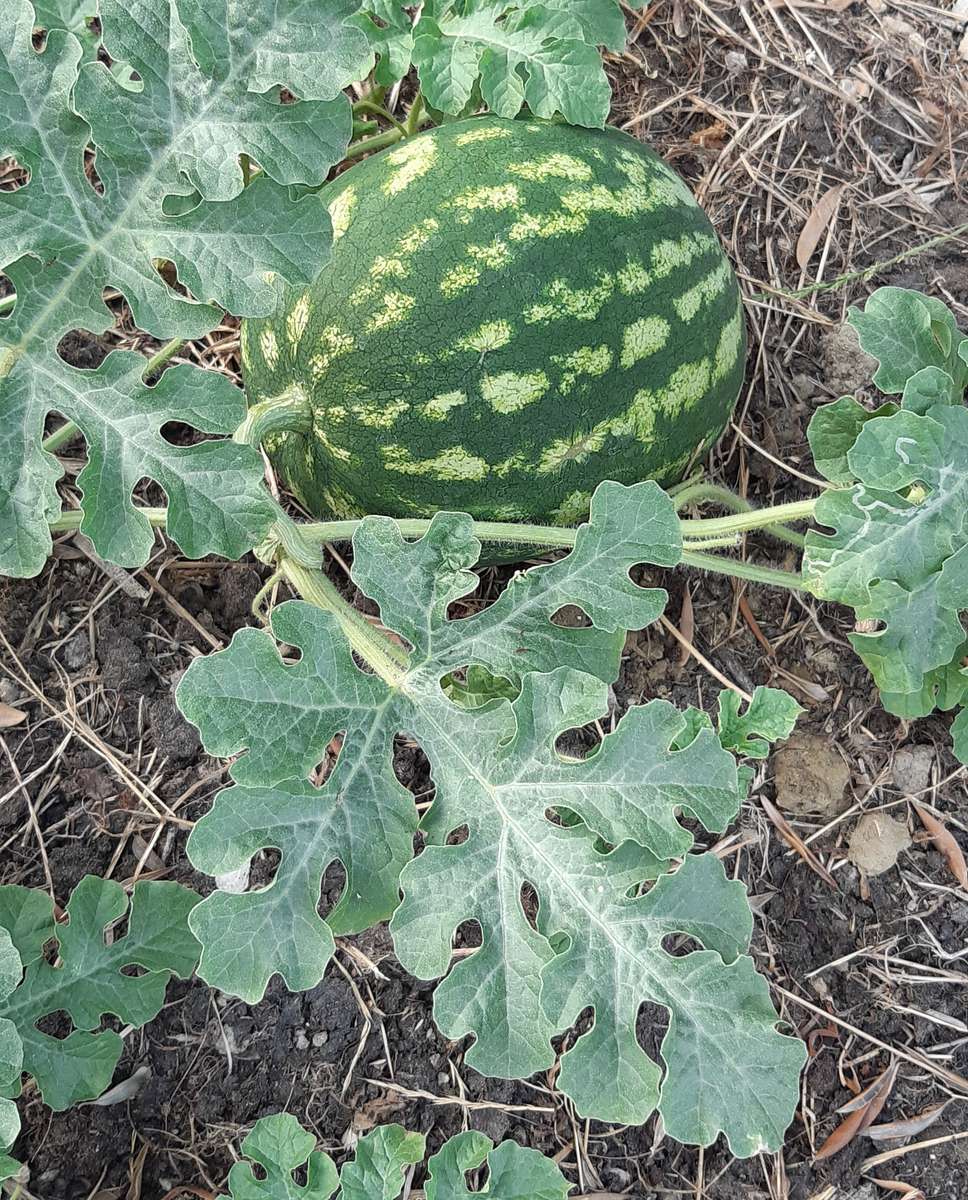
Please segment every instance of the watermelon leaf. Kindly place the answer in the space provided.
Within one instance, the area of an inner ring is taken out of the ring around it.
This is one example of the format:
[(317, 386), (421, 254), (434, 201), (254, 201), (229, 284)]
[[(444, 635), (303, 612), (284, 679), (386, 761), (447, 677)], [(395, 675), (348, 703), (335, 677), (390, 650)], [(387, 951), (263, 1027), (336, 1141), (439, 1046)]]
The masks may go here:
[[(127, 566), (144, 562), (149, 541), (131, 513), (130, 489), (144, 475), (162, 484), (190, 537), (185, 552), (237, 556), (257, 542), (269, 519), (260, 501), (261, 462), (252, 451), (224, 442), (173, 448), (159, 436), (157, 421), (184, 421), (205, 433), (235, 428), (245, 411), (242, 395), (211, 374), (187, 373), (150, 391), (141, 384), (138, 359), (112, 356), (94, 372), (70, 368), (56, 352), (62, 336), (77, 326), (100, 334), (115, 320), (102, 297), (105, 287), (117, 288), (128, 302), (138, 326), (158, 338), (200, 336), (220, 321), (221, 306), (239, 314), (266, 314), (275, 307), (282, 281), (309, 282), (324, 262), (331, 235), (328, 213), (310, 198), (293, 200), (286, 185), (295, 181), (319, 182), (344, 151), (351, 131), (351, 108), (339, 89), (367, 68), (371, 55), (361, 34), (341, 21), (350, 0), (326, 0), (333, 20), (321, 20), (314, 5), (313, 29), (264, 0), (261, 14), (233, 5), (219, 17), (199, 0), (101, 0), (102, 40), (115, 59), (131, 65), (141, 78), (135, 86), (97, 61), (81, 63), (83, 49), (73, 33), (54, 28), (40, 53), (33, 47), (34, 10), (26, 0), (0, 5), (0, 91), (2, 98), (2, 147), (30, 173), (29, 183), (0, 195), (0, 266), (17, 289), (16, 306), (0, 327), (0, 570), (18, 576), (38, 573), (51, 547), (47, 519), (60, 509), (55, 486), (62, 469), (40, 446), (46, 415), (56, 411), (78, 424), (94, 457), (112, 464), (104, 489), (96, 469), (86, 473), (85, 526), (100, 551)], [(259, 160), (264, 172), (245, 190), (238, 156), (242, 150)], [(184, 289), (176, 289), (157, 267), (164, 260), (173, 264)], [(84, 171), (85, 148), (93, 144), (97, 187)], [(282, 84), (310, 99), (279, 104)], [(131, 433), (147, 418), (144, 437)], [(198, 501), (202, 517), (187, 512)]]
[[(216, 892), (193, 912), (192, 927), (204, 947), (199, 971), (208, 982), (254, 1003), (277, 971), (292, 989), (316, 985), (333, 950), (333, 933), (360, 929), (390, 914), (405, 893), (391, 925), (400, 962), (423, 979), (447, 974), (455, 929), (465, 920), (479, 923), (484, 946), (453, 969), (437, 990), (434, 1014), (448, 1037), (476, 1036), (466, 1060), (484, 1073), (520, 1077), (553, 1064), (552, 1036), (567, 1029), (586, 1005), (595, 1009), (595, 1024), (563, 1058), (560, 1082), (583, 1115), (638, 1123), (658, 1105), (675, 1137), (707, 1144), (723, 1129), (739, 1155), (777, 1144), (795, 1103), (802, 1046), (778, 1033), (768, 990), (745, 954), (753, 921), (740, 884), (728, 881), (715, 857), (692, 857), (643, 896), (635, 894), (665, 860), (688, 851), (693, 839), (676, 817), (684, 809), (710, 830), (724, 829), (742, 799), (735, 763), (710, 728), (692, 728), (687, 746), (676, 743), (692, 719), (661, 700), (631, 709), (591, 756), (565, 759), (555, 748), (560, 735), (603, 716), (625, 629), (645, 626), (661, 612), (664, 594), (636, 587), (627, 575), (633, 563), (674, 561), (679, 546), (673, 504), (654, 484), (601, 484), (570, 556), (517, 576), (500, 600), (471, 617), (447, 619), (449, 605), (473, 591), (478, 546), (468, 517), (440, 513), (419, 542), (406, 543), (390, 519), (366, 518), (354, 538), (353, 581), (380, 604), (382, 622), (410, 646), (406, 665), (363, 674), (334, 615), (297, 600), (274, 610), (271, 633), (300, 653), (294, 665), (283, 662), (268, 631), (242, 630), (226, 651), (194, 662), (178, 687), (177, 702), (216, 755), (248, 751), (232, 766), (238, 785), (223, 792), (190, 836), (188, 854), (198, 869), (216, 875), (244, 866), (263, 847), (282, 851), (272, 884), (241, 896)], [(421, 824), (428, 848), (412, 862), (413, 802), (392, 771), (392, 739), (402, 730), (414, 737), (429, 758), (436, 799)], [(474, 664), (517, 685), (516, 697), (465, 708), (453, 703), (440, 685), (455, 669)], [(635, 1014), (646, 1000), (665, 1006), (674, 1022), (665, 1038), (666, 1081), (635, 1039)], [(317, 914), (321, 875), (336, 858), (347, 872), (343, 898), (325, 922)], [(343, 743), (324, 787), (306, 780), (338, 732)], [(683, 931), (706, 947), (680, 958), (666, 953), (663, 938)], [(593, 624), (576, 630), (550, 621), (566, 602), (580, 606)], [(528, 882), (540, 902), (536, 928), (522, 906), (521, 889)]]
[[(22, 979), (7, 949), (0, 988), (0, 1094), (19, 1095), (22, 1071), (33, 1077), (44, 1101), (56, 1111), (98, 1096), (108, 1085), (122, 1050), (122, 1039), (112, 1030), (99, 1030), (103, 1014), (111, 1014), (138, 1028), (160, 1012), (170, 976), (190, 977), (198, 957), (198, 945), (188, 927), (186, 918), (199, 897), (188, 889), (171, 882), (136, 883), (130, 905), (120, 884), (87, 875), (76, 887), (67, 906), (67, 924), (55, 923), (50, 897), (42, 891), (11, 885), (0, 887), (0, 931), (4, 931), (23, 965)], [(66, 1013), (75, 1029), (65, 1038), (56, 1038), (36, 1028), (41, 1019), (55, 1013)], [(106, 944), (105, 930), (127, 915), (128, 932)], [(22, 1059), (8, 1058), (12, 1026), (22, 1046)], [(53, 966), (43, 951), (52, 940), (58, 943), (58, 962)], [(142, 967), (141, 975), (124, 974), (125, 967)]]
[[(555, 1164), (535, 1151), (508, 1140), (494, 1149), (491, 1140), (477, 1131), (467, 1131), (450, 1139), (429, 1161), (429, 1176), (425, 1189), (426, 1200), (470, 1200), (475, 1196), (485, 1194), (489, 1200), (565, 1200), (571, 1188)], [(467, 1171), (486, 1164), (489, 1172), (486, 1186), (480, 1192), (468, 1190), (465, 1177)]]
[(799, 715), (804, 710), (788, 693), (775, 688), (757, 686), (745, 710), (740, 713), (741, 697), (733, 690), (723, 690), (718, 696), (718, 734), (724, 748), (744, 757), (762, 759), (768, 755), (771, 742), (787, 738), (792, 731)]
[[(585, 22), (570, 14), (567, 6), (525, 2), (509, 5), (503, 0), (468, 0), (463, 4), (436, 3), (426, 4), (414, 29), (413, 54), (423, 92), (432, 107), (451, 114), (463, 111), (478, 78), (485, 103), (493, 113), (514, 118), (525, 104), (536, 116), (550, 118), (559, 112), (570, 124), (603, 128), (609, 110), (610, 89), (596, 45), (586, 42), (588, 5), (584, 5)], [(605, 35), (614, 38), (614, 28), (610, 25)]]
[[(339, 1200), (398, 1200), (403, 1189), (405, 1168), (421, 1162), (426, 1148), (423, 1134), (409, 1133), (397, 1125), (380, 1126), (358, 1141), (354, 1156), (339, 1172), (329, 1156), (315, 1149), (315, 1139), (290, 1114), (280, 1113), (260, 1119), (242, 1143), (242, 1153), (263, 1170), (264, 1178), (258, 1178), (248, 1162), (236, 1163), (229, 1172), (228, 1184), (233, 1200), (329, 1200), (338, 1193)], [(486, 1163), (490, 1172), (486, 1193), (490, 1200), (564, 1200), (570, 1190), (555, 1164), (538, 1153), (507, 1140), (494, 1150), (492, 1141), (478, 1132), (467, 1132), (449, 1140), (429, 1162), (430, 1173), (425, 1192), (427, 1200), (464, 1200), (480, 1193), (467, 1190), (464, 1172)], [(306, 1184), (295, 1183), (293, 1171), (305, 1167)]]
[(415, 62), (425, 98), (432, 109), (451, 116), (463, 113), (480, 83), (489, 110), (513, 118), (526, 103), (536, 115), (551, 117), (558, 111), (572, 124), (603, 127), (609, 111), (610, 91), (596, 47), (602, 46), (619, 53), (626, 45), (626, 28), (621, 5), (613, 0), (428, 0), (414, 26), (405, 0), (363, 0), (362, 10), (353, 21), (366, 36), (378, 59), (373, 80), (385, 87), (404, 77)]
[[(0, 1015), (0, 1094), (15, 1089), (19, 1083), (23, 1061), (23, 1045), (16, 1026), (6, 1018)], [(22, 976), (22, 964), (19, 953), (6, 929), (0, 926), (0, 1012), (19, 984)], [(0, 1182), (14, 1174), (19, 1166), (4, 1153), (12, 1146), (18, 1135), (20, 1127), (19, 1115), (13, 1101), (0, 1097)]]
[(850, 605), (865, 628), (851, 635), (851, 642), (872, 673), (889, 710), (909, 717), (960, 704), (965, 696), (963, 612), (968, 608), (968, 530), (963, 519), (968, 503), (968, 411), (963, 402), (968, 376), (964, 339), (948, 309), (938, 301), (904, 289), (883, 288), (873, 293), (863, 311), (850, 310), (864, 349), (880, 360), (874, 383), (883, 391), (902, 396), (900, 409), (887, 405), (870, 414), (848, 397), (817, 411), (808, 434), (822, 470), (845, 487), (826, 491), (816, 503), (815, 520), (832, 532), (808, 532), (803, 565), (804, 578), (816, 595)]

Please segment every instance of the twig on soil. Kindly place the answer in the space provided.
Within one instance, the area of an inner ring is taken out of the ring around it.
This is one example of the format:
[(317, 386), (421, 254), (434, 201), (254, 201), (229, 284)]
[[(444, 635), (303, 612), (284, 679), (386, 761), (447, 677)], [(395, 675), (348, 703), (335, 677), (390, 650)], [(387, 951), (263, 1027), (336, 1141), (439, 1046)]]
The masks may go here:
[(529, 1105), (512, 1105), (491, 1101), (474, 1101), (456, 1097), (444, 1097), (419, 1089), (410, 1089), (391, 1081), (365, 1078), (365, 1082), (378, 1088), (391, 1090), (411, 1099), (425, 1100), (435, 1105), (444, 1107), (451, 1106), (458, 1107), (473, 1111), (482, 1110), (497, 1110), (507, 1112), (521, 1112), (546, 1114), (554, 1114), (554, 1107)]

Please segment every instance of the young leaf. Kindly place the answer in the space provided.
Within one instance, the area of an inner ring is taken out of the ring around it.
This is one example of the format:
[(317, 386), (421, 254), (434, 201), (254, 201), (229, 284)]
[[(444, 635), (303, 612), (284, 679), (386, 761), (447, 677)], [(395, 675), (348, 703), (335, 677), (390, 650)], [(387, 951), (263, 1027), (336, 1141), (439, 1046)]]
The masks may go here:
[[(479, 551), (467, 517), (441, 513), (421, 540), (407, 545), (393, 521), (369, 517), (354, 538), (353, 580), (380, 603), (383, 623), (411, 644), (408, 664), (369, 676), (358, 669), (335, 617), (298, 601), (273, 612), (272, 633), (301, 653), (297, 664), (284, 666), (264, 632), (243, 630), (225, 652), (194, 663), (179, 686), (178, 702), (213, 753), (249, 752), (233, 766), (240, 785), (222, 794), (189, 839), (194, 865), (213, 875), (244, 865), (260, 847), (283, 851), (276, 878), (267, 889), (239, 896), (216, 893), (196, 909), (191, 922), (204, 947), (200, 972), (213, 985), (255, 1001), (275, 971), (293, 988), (316, 984), (332, 949), (332, 929), (358, 928), (393, 911), (399, 872), (409, 858), (412, 804), (389, 767), (393, 736), (405, 729), (427, 753), (437, 792), (422, 824), (429, 847), (402, 872), (405, 899), (391, 926), (403, 965), (426, 979), (447, 972), (454, 929), (468, 919), (481, 925), (484, 946), (455, 969), (437, 991), (436, 1016), (448, 1037), (476, 1034), (467, 1061), (486, 1073), (525, 1076), (554, 1062), (551, 1040), (591, 1005), (596, 1024), (563, 1059), (561, 1082), (583, 1115), (642, 1122), (659, 1100), (660, 1071), (635, 1041), (635, 1013), (648, 999), (673, 1013), (663, 1052), (670, 1069), (660, 1102), (667, 1127), (683, 1140), (709, 1142), (723, 1129), (740, 1155), (776, 1143), (795, 1103), (802, 1046), (777, 1034), (768, 991), (744, 956), (752, 921), (740, 884), (727, 882), (717, 859), (695, 859), (638, 900), (632, 893), (657, 874), (657, 862), (687, 851), (693, 839), (676, 818), (685, 809), (710, 829), (722, 829), (740, 804), (735, 762), (707, 727), (678, 749), (687, 719), (663, 700), (630, 710), (596, 752), (583, 760), (563, 759), (555, 748), (559, 735), (603, 715), (607, 704), (606, 682), (576, 670), (593, 644), (605, 645), (611, 672), (618, 620), (641, 625), (662, 611), (656, 597), (628, 580), (631, 563), (670, 559), (678, 546), (671, 503), (651, 482), (628, 487), (601, 484), (572, 556), (518, 577), (500, 601), (472, 617), (448, 621), (448, 606), (477, 582), (469, 570)], [(445, 695), (440, 681), (469, 663), (516, 682), (519, 694), (472, 709), (458, 707)], [(320, 875), (335, 857), (348, 875), (344, 895), (328, 926), (317, 915)], [(314, 790), (304, 779), (339, 731), (343, 747), (324, 789)], [(677, 931), (694, 937), (708, 948), (678, 959), (664, 951), (663, 938)], [(565, 603), (579, 604), (595, 624), (566, 630), (549, 619)], [(539, 896), (538, 927), (533, 926), (520, 900), (526, 882)]]
[[(0, 887), (0, 929), (6, 930), (24, 965), (24, 975), (17, 988), (0, 1001), (0, 1021), (12, 1023), (23, 1044), (22, 1070), (34, 1077), (45, 1103), (59, 1111), (81, 1100), (96, 1098), (109, 1083), (122, 1049), (121, 1038), (112, 1030), (98, 1031), (103, 1014), (112, 1014), (139, 1028), (160, 1011), (171, 975), (190, 976), (199, 952), (186, 920), (198, 897), (190, 890), (172, 882), (137, 883), (129, 906), (123, 889), (116, 883), (88, 875), (77, 885), (67, 906), (67, 924), (55, 923), (50, 899), (45, 893), (12, 885)], [(76, 1029), (64, 1039), (53, 1037), (36, 1028), (43, 1016), (65, 1012)], [(128, 932), (106, 944), (104, 930), (128, 914)], [(58, 943), (58, 962), (53, 966), (44, 955), (44, 946), (53, 940)], [(21, 1090), (19, 1069), (1, 1091), (15, 1095)], [(122, 973), (129, 966), (144, 968), (138, 976)]]
[(890, 394), (902, 393), (909, 379), (925, 367), (933, 367), (947, 374), (951, 380), (950, 402), (959, 402), (968, 381), (968, 358), (965, 353), (968, 341), (960, 331), (950, 310), (937, 299), (912, 290), (893, 287), (878, 288), (869, 298), (863, 310), (849, 309), (848, 321), (857, 329), (862, 348), (880, 361), (873, 381), (881, 391)]
[(940, 404), (925, 415), (904, 411), (865, 422), (847, 459), (857, 483), (848, 490), (830, 490), (817, 501), (816, 521), (833, 529), (833, 534), (808, 533), (803, 572), (815, 594), (854, 606), (860, 619), (881, 622), (884, 629), (874, 634), (853, 634), (852, 641), (881, 687), (890, 692), (919, 692), (928, 673), (949, 663), (965, 636), (957, 613), (968, 606), (968, 532), (963, 525), (968, 498), (968, 408)]
[(533, 115), (549, 118), (559, 113), (571, 124), (603, 128), (610, 104), (610, 89), (597, 48), (586, 43), (583, 25), (565, 10), (527, 2), (509, 6), (504, 0), (468, 0), (462, 7), (438, 2), (426, 6), (414, 29), (413, 59), (417, 67), (422, 89), (431, 105), (445, 112), (460, 112), (470, 98), (477, 78), (488, 109), (504, 117), (515, 117), (526, 103)]
[[(450, 1139), (429, 1161), (429, 1176), (425, 1190), (426, 1200), (470, 1200), (474, 1196), (485, 1195), (491, 1200), (566, 1200), (571, 1188), (554, 1163), (534, 1150), (522, 1147), (511, 1141), (505, 1141), (495, 1149), (490, 1139), (477, 1131), (467, 1131)], [(478, 1168), (486, 1162), (488, 1169), (488, 1180), (481, 1192), (472, 1192), (467, 1188), (465, 1176), (467, 1171)]]
[(410, 16), (399, 0), (364, 0), (361, 11), (351, 20), (365, 35), (371, 47), (379, 58), (373, 76), (376, 84), (387, 87), (406, 76), (411, 67), (413, 47), (413, 24)]
[[(208, 433), (222, 430), (226, 418), (198, 417), (211, 405), (227, 415), (225, 386), (199, 374), (182, 404), (186, 376), (151, 403), (131, 356), (108, 360), (94, 373), (70, 368), (55, 352), (61, 337), (75, 326), (101, 333), (114, 320), (101, 295), (114, 286), (127, 298), (138, 326), (159, 338), (199, 336), (219, 321), (219, 305), (243, 316), (269, 313), (276, 303), (282, 280), (309, 283), (325, 260), (330, 238), (329, 214), (311, 198), (294, 201), (279, 181), (320, 180), (345, 147), (350, 131), (349, 106), (339, 91), (370, 58), (362, 35), (336, 20), (319, 20), (312, 38), (269, 0), (259, 0), (260, 14), (234, 6), (218, 19), (198, 2), (101, 0), (103, 40), (113, 55), (137, 70), (141, 82), (135, 91), (99, 62), (81, 64), (81, 46), (72, 34), (54, 28), (41, 53), (33, 48), (34, 11), (26, 0), (0, 5), (0, 90), (3, 118), (0, 151), (14, 155), (31, 174), (26, 186), (0, 194), (0, 265), (17, 288), (16, 308), (0, 325), (0, 531), (0, 570), (15, 575), (36, 574), (51, 549), (47, 519), (60, 508), (55, 486), (61, 467), (40, 445), (46, 415), (54, 410), (76, 422), (91, 447), (112, 462), (116, 485), (102, 495), (91, 472), (84, 500), (87, 527), (100, 552), (112, 556), (104, 534), (123, 510), (130, 534), (130, 487), (144, 474), (162, 483), (183, 523), (193, 523), (185, 508), (202, 493), (209, 508), (225, 506), (225, 519), (202, 518), (208, 537), (184, 547), (187, 553), (217, 551), (234, 558), (257, 541), (268, 520), (260, 505), (260, 462), (252, 452), (225, 442), (174, 452), (150, 423), (145, 441), (128, 439), (118, 421), (137, 421), (145, 403)], [(329, 99), (287, 105), (263, 93), (279, 84)], [(123, 565), (145, 561), (144, 530), (120, 540)], [(238, 152), (258, 157), (266, 172), (243, 191)], [(156, 268), (158, 260), (170, 260), (190, 295), (171, 288)], [(96, 147), (97, 190), (84, 172), (84, 154), (90, 142)], [(237, 425), (245, 411), (241, 393), (236, 393), (230, 417)], [(347, 10), (347, 0), (331, 0), (335, 19)], [(294, 41), (300, 49), (283, 55), (280, 45)], [(336, 47), (336, 65), (328, 65), (327, 51)], [(159, 454), (167, 469), (155, 474)]]
[[(23, 1047), (16, 1025), (0, 1015), (0, 1094), (18, 1088), (23, 1062)], [(7, 930), (0, 926), (0, 1013), (20, 982), (22, 974), (22, 965), (20, 956)], [(4, 1153), (16, 1140), (21, 1126), (16, 1106), (8, 1099), (0, 1098), (0, 1182), (16, 1172), (18, 1165)]]
[(835, 484), (850, 484), (855, 478), (848, 464), (847, 457), (849, 450), (853, 447), (864, 424), (873, 417), (890, 415), (898, 409), (896, 405), (888, 403), (873, 411), (866, 409), (852, 396), (845, 396), (834, 402), (824, 405), (816, 411), (808, 426), (807, 436), (816, 468), (826, 478)]
[(718, 731), (722, 747), (743, 756), (760, 759), (768, 755), (771, 742), (788, 737), (792, 731), (798, 717), (804, 710), (789, 694), (781, 690), (758, 685), (744, 713), (740, 713), (741, 698), (731, 690), (721, 690), (718, 699)]
[[(314, 1150), (315, 1139), (289, 1114), (278, 1114), (260, 1119), (242, 1144), (242, 1153), (262, 1168), (266, 1177), (259, 1179), (248, 1163), (235, 1163), (227, 1179), (233, 1200), (329, 1200), (338, 1192), (339, 1200), (398, 1200), (403, 1189), (405, 1168), (422, 1161), (426, 1143), (423, 1135), (407, 1132), (397, 1125), (381, 1126), (359, 1139), (354, 1158), (338, 1172), (328, 1155)], [(468, 1191), (463, 1173), (487, 1163), (490, 1177), (485, 1191), (490, 1200), (564, 1200), (570, 1188), (554, 1164), (536, 1152), (507, 1141), (493, 1150), (493, 1143), (483, 1135), (472, 1131), (450, 1139), (430, 1161), (430, 1173), (425, 1192), (427, 1200), (464, 1200), (479, 1193)], [(306, 1184), (295, 1183), (293, 1170), (306, 1166)]]

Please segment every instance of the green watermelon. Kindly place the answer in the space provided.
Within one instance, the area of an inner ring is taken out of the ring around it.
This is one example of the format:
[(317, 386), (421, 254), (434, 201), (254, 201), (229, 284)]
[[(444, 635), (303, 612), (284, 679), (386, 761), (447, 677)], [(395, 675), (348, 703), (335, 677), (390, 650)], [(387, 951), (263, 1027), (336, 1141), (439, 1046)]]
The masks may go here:
[(591, 492), (600, 480), (673, 482), (717, 439), (731, 413), (743, 376), (745, 334), (738, 284), (710, 223), (679, 176), (650, 149), (618, 130), (591, 131), (554, 123), (487, 116), (428, 130), (353, 166), (318, 193), (333, 219), (333, 260), (308, 291), (289, 291), (276, 316), (242, 323), (242, 365), (250, 405), (301, 386), (313, 412), (311, 432), (274, 434), (267, 445), (277, 471), (312, 514), (354, 518), (371, 512), (407, 518), (453, 509), (491, 520), (573, 524), (585, 515)]

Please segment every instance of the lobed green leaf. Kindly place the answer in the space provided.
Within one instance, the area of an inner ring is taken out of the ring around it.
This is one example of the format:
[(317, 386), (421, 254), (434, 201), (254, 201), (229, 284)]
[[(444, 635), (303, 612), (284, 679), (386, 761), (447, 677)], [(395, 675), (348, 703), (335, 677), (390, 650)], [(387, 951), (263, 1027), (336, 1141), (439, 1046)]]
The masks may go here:
[(963, 674), (965, 632), (961, 615), (968, 606), (968, 414), (963, 401), (968, 378), (968, 344), (947, 308), (935, 299), (897, 288), (881, 288), (870, 297), (864, 311), (850, 311), (864, 348), (880, 360), (874, 383), (883, 391), (901, 395), (901, 406), (885, 405), (872, 414), (848, 397), (817, 411), (808, 434), (820, 467), (833, 481), (851, 486), (828, 491), (818, 500), (815, 519), (831, 533), (809, 532), (802, 570), (815, 594), (850, 605), (864, 626), (850, 640), (872, 673), (889, 710), (904, 716), (924, 715), (936, 706), (949, 708), (961, 703), (967, 691)]
[[(258, 1177), (247, 1162), (235, 1163), (229, 1174), (229, 1187), (233, 1200), (328, 1200), (338, 1192), (339, 1200), (398, 1200), (403, 1189), (405, 1168), (423, 1161), (426, 1140), (422, 1134), (409, 1133), (397, 1125), (380, 1126), (360, 1139), (353, 1158), (339, 1172), (327, 1154), (314, 1150), (315, 1140), (292, 1116), (282, 1113), (260, 1119), (242, 1143), (242, 1153), (261, 1167), (265, 1177)], [(430, 1161), (430, 1174), (425, 1191), (428, 1200), (463, 1200), (479, 1193), (468, 1191), (464, 1173), (486, 1163), (490, 1172), (486, 1193), (493, 1200), (564, 1200), (570, 1188), (554, 1164), (534, 1151), (506, 1141), (494, 1150), (492, 1142), (483, 1135), (472, 1131), (450, 1139)], [(295, 1183), (292, 1171), (305, 1167), (306, 1183)]]
[[(723, 829), (742, 798), (735, 761), (712, 730), (660, 700), (630, 710), (592, 755), (565, 759), (556, 747), (560, 735), (603, 716), (626, 621), (644, 624), (659, 614), (665, 595), (635, 586), (628, 575), (632, 563), (673, 561), (680, 550), (672, 502), (651, 482), (629, 487), (601, 484), (571, 556), (517, 576), (498, 602), (468, 618), (448, 620), (448, 606), (471, 591), (478, 546), (464, 515), (439, 514), (421, 540), (408, 545), (392, 520), (368, 518), (354, 540), (353, 580), (380, 604), (382, 623), (409, 643), (409, 662), (383, 677), (360, 671), (335, 616), (298, 601), (274, 611), (271, 633), (300, 653), (296, 663), (284, 664), (266, 631), (242, 630), (227, 650), (193, 664), (179, 686), (178, 702), (215, 754), (247, 752), (232, 766), (238, 785), (222, 793), (192, 833), (188, 852), (196, 867), (214, 875), (243, 866), (263, 847), (282, 851), (276, 877), (267, 888), (241, 895), (214, 894), (193, 913), (192, 926), (204, 946), (200, 972), (212, 984), (254, 1002), (277, 971), (291, 987), (308, 988), (320, 979), (333, 946), (332, 931), (362, 927), (393, 912), (401, 885), (405, 896), (391, 924), (398, 955), (408, 969), (425, 979), (447, 974), (455, 929), (469, 919), (481, 927), (483, 946), (452, 969), (437, 991), (434, 1014), (448, 1037), (475, 1036), (467, 1061), (486, 1073), (520, 1077), (553, 1064), (552, 1039), (591, 1006), (595, 1024), (564, 1057), (560, 1081), (583, 1115), (638, 1123), (659, 1104), (669, 1128), (686, 1141), (710, 1142), (722, 1129), (739, 1155), (776, 1144), (795, 1102), (801, 1044), (778, 1034), (768, 991), (745, 954), (752, 922), (741, 885), (728, 882), (715, 858), (693, 858), (642, 896), (637, 891), (693, 843), (677, 816), (687, 811), (708, 829)], [(435, 802), (421, 823), (428, 847), (410, 861), (414, 803), (391, 771), (393, 738), (405, 730), (430, 759)], [(514, 699), (498, 696), (476, 708), (455, 705), (441, 686), (455, 670), (474, 665), (515, 684)], [(646, 1000), (667, 1007), (672, 1022), (664, 1044), (667, 1079), (635, 1040), (635, 1015)], [(317, 913), (320, 876), (335, 858), (343, 863), (347, 884), (337, 909), (324, 922)], [(305, 780), (338, 732), (343, 746), (322, 789)], [(593, 624), (566, 629), (550, 619), (566, 603), (579, 604)], [(747, 719), (742, 738), (783, 722), (763, 699), (761, 712)], [(667, 952), (662, 940), (680, 931), (707, 948), (679, 957)], [(539, 905), (536, 926), (521, 903), (524, 885), (534, 887)], [(737, 1044), (749, 1068), (726, 1068)]]
[[(139, 1028), (161, 1010), (170, 975), (188, 977), (194, 969), (199, 949), (186, 921), (198, 897), (188, 889), (171, 882), (148, 882), (136, 884), (130, 905), (120, 884), (87, 875), (76, 887), (67, 906), (67, 924), (55, 923), (51, 899), (43, 892), (12, 885), (0, 887), (0, 931), (4, 931), (23, 965), (23, 977), (4, 996), (0, 987), (0, 1033), (12, 1026), (22, 1044), (22, 1062), (5, 1079), (0, 1062), (0, 1093), (19, 1095), (22, 1070), (34, 1078), (45, 1102), (57, 1111), (98, 1096), (108, 1085), (123, 1047), (120, 1037), (112, 1030), (99, 1031), (102, 1016), (111, 1014)], [(37, 1028), (39, 1020), (54, 1013), (66, 1013), (75, 1029), (66, 1038), (53, 1037)], [(127, 933), (106, 941), (105, 931), (127, 915)], [(59, 947), (56, 965), (45, 958), (44, 947), (54, 940)], [(136, 965), (144, 970), (138, 975), (125, 974), (123, 969)]]
[[(34, 10), (26, 0), (0, 6), (1, 152), (13, 155), (31, 175), (24, 187), (0, 194), (0, 267), (16, 287), (16, 307), (0, 327), (0, 571), (15, 575), (36, 574), (51, 550), (47, 521), (60, 508), (55, 486), (62, 468), (40, 445), (47, 416), (54, 411), (78, 424), (92, 452), (114, 464), (105, 492), (97, 469), (88, 470), (84, 500), (87, 527), (100, 552), (129, 566), (146, 560), (145, 531), (134, 532), (130, 490), (140, 477), (154, 478), (168, 492), (173, 518), (192, 531), (182, 548), (189, 554), (216, 551), (234, 558), (257, 542), (269, 523), (260, 499), (261, 466), (256, 454), (221, 441), (181, 454), (159, 448), (153, 409), (163, 402), (141, 385), (142, 360), (108, 359), (95, 373), (69, 367), (56, 351), (63, 334), (78, 327), (100, 334), (115, 320), (103, 297), (106, 287), (123, 294), (139, 327), (158, 338), (197, 337), (219, 322), (222, 307), (240, 315), (263, 315), (274, 309), (283, 282), (309, 283), (327, 258), (331, 232), (328, 213), (311, 198), (292, 199), (288, 183), (319, 183), (344, 152), (351, 132), (351, 109), (340, 88), (367, 70), (371, 55), (361, 33), (346, 23), (351, 0), (320, 2), (230, 4), (214, 10), (196, 0), (100, 0), (101, 41), (128, 74), (89, 60), (72, 32), (78, 13), (41, 11), (51, 28), (42, 52), (33, 47)], [(241, 421), (245, 401), (212, 374), (186, 373), (164, 390), (165, 417), (213, 433)], [(240, 152), (257, 159), (264, 173), (243, 191)], [(118, 425), (147, 418), (149, 446), (123, 435)], [(95, 148), (96, 187), (84, 169), (87, 146)], [(180, 289), (158, 269), (167, 261), (177, 273)], [(302, 98), (296, 103), (280, 103), (283, 85)], [(106, 531), (125, 526), (116, 551)], [(193, 517), (188, 506), (201, 502), (202, 516)]]

